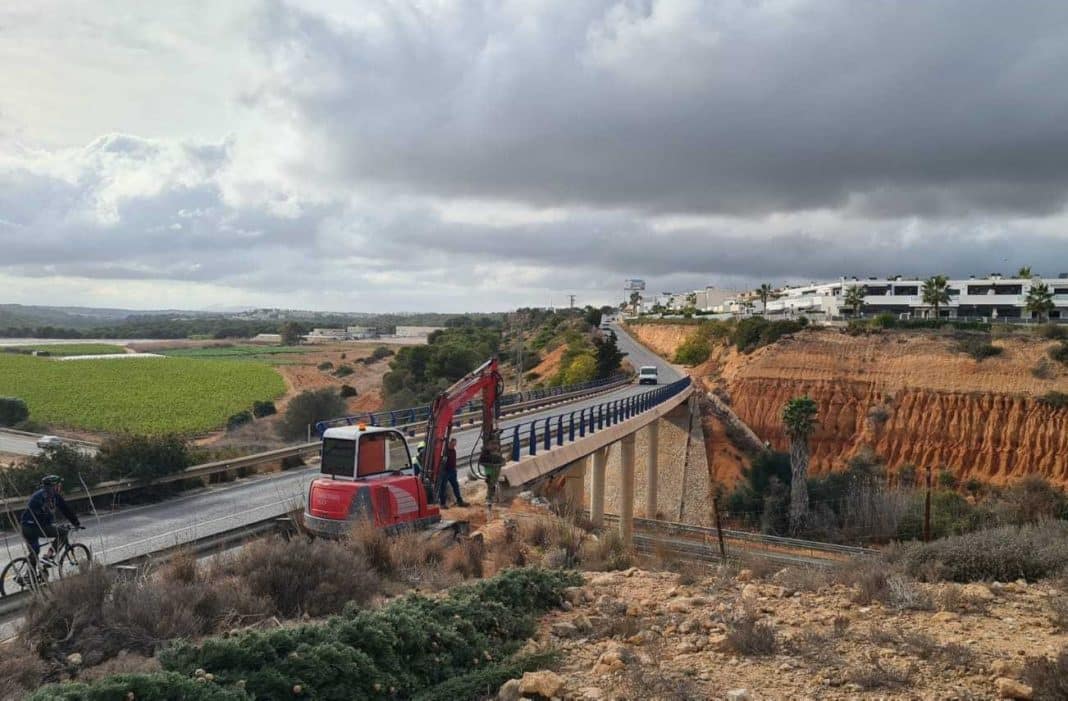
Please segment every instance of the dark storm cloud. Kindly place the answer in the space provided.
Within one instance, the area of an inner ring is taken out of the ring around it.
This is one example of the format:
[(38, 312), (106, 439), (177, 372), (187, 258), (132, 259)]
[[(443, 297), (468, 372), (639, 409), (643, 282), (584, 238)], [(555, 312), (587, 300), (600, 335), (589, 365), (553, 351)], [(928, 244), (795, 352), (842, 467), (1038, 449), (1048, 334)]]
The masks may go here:
[(346, 27), (276, 4), (255, 35), (277, 69), (263, 93), (296, 112), (303, 127), (330, 145), (336, 171), (359, 182), (383, 182), (434, 194), (500, 197), (540, 204), (624, 205), (648, 210), (743, 214), (831, 207), (880, 216), (952, 217), (973, 212), (1047, 214), (1063, 207), (1068, 182), (1068, 91), (1062, 89), (1068, 70), (1068, 2), (1012, 3), (995, 0), (933, 0), (921, 3), (827, 0), (787, 2), (567, 2), (541, 5), (525, 16), (511, 3), (463, 3), (426, 12), (403, 4), (378, 6), (365, 28)]

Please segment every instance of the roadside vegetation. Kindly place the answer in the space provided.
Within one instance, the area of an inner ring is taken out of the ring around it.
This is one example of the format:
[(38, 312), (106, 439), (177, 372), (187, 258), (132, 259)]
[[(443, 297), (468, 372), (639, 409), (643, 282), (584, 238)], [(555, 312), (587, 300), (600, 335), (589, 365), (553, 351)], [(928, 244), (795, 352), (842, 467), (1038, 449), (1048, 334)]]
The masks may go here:
[(751, 353), (760, 348), (774, 343), (783, 337), (809, 328), (809, 321), (804, 317), (794, 320), (771, 321), (758, 315), (742, 319), (722, 320), (707, 320), (699, 322), (696, 329), (677, 349), (674, 362), (690, 366), (699, 365), (707, 360), (716, 346), (732, 346), (742, 353)]
[(147, 358), (116, 361), (107, 359), (66, 362), (20, 355), (0, 354), (0, 394), (17, 397), (25, 401), (33, 421), (54, 426), (105, 432), (129, 432), (150, 434), (203, 432), (221, 427), (232, 414), (249, 408), (254, 401), (275, 399), (286, 391), (283, 380), (273, 369), (258, 363), (237, 364), (225, 361), (182, 358)]
[(199, 457), (181, 437), (173, 435), (145, 436), (125, 434), (106, 439), (95, 455), (65, 444), (48, 448), (38, 454), (6, 468), (0, 474), (0, 493), (7, 497), (30, 495), (38, 487), (42, 474), (56, 474), (63, 478), (68, 498), (82, 492), (81, 484), (91, 487), (102, 482), (124, 479), (138, 480), (148, 485), (154, 480), (176, 474), (194, 464)]
[(390, 361), (390, 371), (383, 377), (383, 393), (387, 408), (401, 408), (427, 404), (437, 395), (496, 353), (500, 342), (500, 331), (498, 327), (464, 326), (442, 329), (431, 334), (426, 345), (402, 347)]
[[(506, 520), (504, 533), (485, 541), (476, 538), (455, 543), (414, 533), (391, 537), (374, 528), (358, 527), (341, 540), (271, 537), (250, 543), (239, 552), (202, 562), (183, 552), (131, 579), (100, 567), (55, 584), (48, 599), (32, 603), (16, 641), (7, 647), (0, 669), (0, 685), (29, 693), (41, 684), (75, 675), (83, 682), (40, 688), (33, 699), (133, 698), (145, 700), (180, 698), (196, 699), (297, 698), (480, 698), (526, 671), (545, 668), (554, 662), (552, 651), (519, 653), (540, 614), (563, 603), (566, 588), (582, 583), (575, 569), (619, 569), (632, 565), (631, 557), (613, 531), (596, 538), (580, 522), (543, 512)], [(404, 595), (414, 586), (422, 593)], [(443, 597), (426, 594), (447, 590)]]
[[(806, 479), (809, 507), (805, 527), (796, 535), (819, 540), (864, 545), (894, 541), (913, 541), (923, 537), (925, 491), (916, 469), (906, 465), (891, 474), (875, 454), (865, 452), (851, 459), (844, 470)], [(971, 483), (963, 485), (970, 495), (962, 494), (952, 474), (947, 471), (937, 477), (931, 497), (931, 536), (941, 538), (990, 528), (1027, 526), (1043, 519), (1068, 519), (1068, 496), (1038, 476), (1028, 476), (1006, 487)], [(767, 451), (757, 456), (743, 474), (743, 480), (725, 499), (727, 516), (739, 525), (771, 534), (786, 535), (790, 533), (789, 516), (791, 508), (792, 477), (789, 454)]]

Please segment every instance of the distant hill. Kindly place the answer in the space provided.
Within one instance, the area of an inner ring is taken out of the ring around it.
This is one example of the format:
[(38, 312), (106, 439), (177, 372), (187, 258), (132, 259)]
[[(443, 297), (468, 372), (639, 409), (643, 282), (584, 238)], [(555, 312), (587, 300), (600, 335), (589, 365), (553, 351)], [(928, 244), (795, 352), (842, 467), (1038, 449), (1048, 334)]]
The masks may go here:
[(261, 333), (276, 333), (283, 322), (292, 321), (307, 327), (342, 327), (350, 325), (374, 326), (384, 333), (391, 332), (396, 325), (442, 326), (468, 323), (481, 324), (501, 320), (501, 314), (397, 313), (386, 314), (333, 312), (264, 308), (229, 311), (170, 310), (136, 310), (109, 308), (41, 306), (9, 304), (0, 304), (0, 337), (85, 338), (182, 338), (190, 336), (229, 337), (246, 337)]

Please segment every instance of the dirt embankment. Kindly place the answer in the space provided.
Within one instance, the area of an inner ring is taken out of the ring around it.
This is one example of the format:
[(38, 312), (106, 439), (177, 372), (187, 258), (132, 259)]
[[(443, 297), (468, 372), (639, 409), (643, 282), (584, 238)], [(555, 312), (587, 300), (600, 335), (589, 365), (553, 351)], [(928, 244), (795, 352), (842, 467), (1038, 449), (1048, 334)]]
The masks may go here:
[[(812, 440), (814, 473), (838, 468), (864, 446), (870, 446), (894, 468), (911, 462), (919, 467), (948, 468), (963, 478), (976, 477), (986, 482), (1004, 483), (1026, 474), (1040, 474), (1059, 484), (1068, 485), (1068, 410), (1049, 407), (1036, 399), (1051, 390), (1068, 392), (1068, 371), (1050, 362), (1044, 380), (1031, 372), (1044, 360), (1052, 342), (1030, 337), (997, 339), (994, 344), (1003, 348), (1001, 355), (979, 362), (954, 350), (955, 340), (936, 333), (891, 332), (865, 337), (852, 337), (833, 330), (815, 330), (788, 337), (746, 356), (721, 347), (708, 362), (690, 371), (709, 388), (717, 387), (729, 397), (733, 410), (762, 438), (781, 450), (788, 446), (779, 421), (782, 407), (790, 398), (807, 394), (819, 403), (819, 427)], [(638, 325), (631, 332), (652, 348), (668, 356), (686, 336), (677, 326)], [(716, 479), (730, 481), (738, 475), (720, 453), (737, 454), (727, 442), (710, 445)]]

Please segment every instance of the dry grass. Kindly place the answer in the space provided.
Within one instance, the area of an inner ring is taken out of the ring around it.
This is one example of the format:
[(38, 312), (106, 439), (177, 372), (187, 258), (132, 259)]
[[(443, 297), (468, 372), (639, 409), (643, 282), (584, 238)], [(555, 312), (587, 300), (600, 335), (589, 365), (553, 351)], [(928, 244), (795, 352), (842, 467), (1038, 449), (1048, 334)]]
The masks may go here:
[(381, 591), (381, 580), (361, 551), (347, 547), (345, 543), (297, 538), (287, 541), (276, 536), (251, 543), (228, 564), (227, 572), (241, 578), (253, 596), (267, 598), (276, 613), (290, 618), (306, 613), (315, 616), (338, 612), (349, 602), (364, 604)]
[(1068, 601), (1062, 595), (1049, 598), (1049, 610), (1051, 622), (1058, 631), (1063, 632), (1068, 632)]
[(5, 701), (23, 698), (43, 681), (52, 679), (57, 671), (57, 665), (47, 663), (28, 646), (18, 641), (12, 641), (0, 647), (0, 700)]
[(1064, 648), (1054, 660), (1044, 657), (1029, 658), (1023, 671), (1022, 677), (1026, 683), (1033, 688), (1035, 701), (1059, 701), (1068, 698), (1068, 648)]
[(765, 656), (775, 654), (778, 648), (778, 642), (774, 627), (768, 622), (761, 620), (757, 612), (749, 606), (744, 606), (737, 614), (728, 621), (727, 638), (733, 650), (739, 654), (755, 656)]
[(874, 657), (866, 664), (860, 664), (849, 669), (846, 675), (850, 682), (856, 684), (865, 690), (872, 690), (882, 688), (897, 688), (907, 686), (912, 676), (912, 669), (908, 666), (893, 666)]

